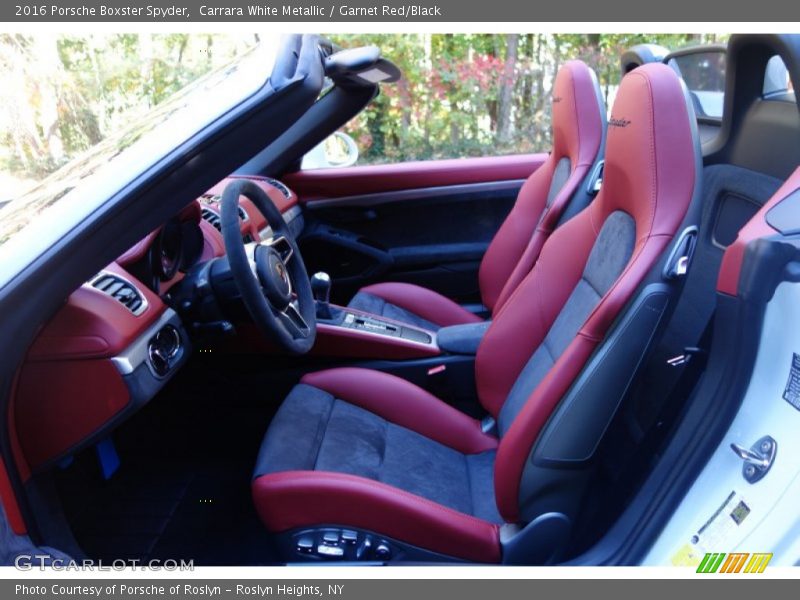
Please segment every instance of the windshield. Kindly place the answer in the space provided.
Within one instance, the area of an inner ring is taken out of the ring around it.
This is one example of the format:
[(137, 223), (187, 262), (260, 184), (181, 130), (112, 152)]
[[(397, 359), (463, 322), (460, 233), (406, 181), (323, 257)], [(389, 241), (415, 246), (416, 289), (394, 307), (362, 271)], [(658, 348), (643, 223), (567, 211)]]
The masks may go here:
[[(100, 141), (51, 174), (47, 174), (47, 166), (55, 161), (41, 161), (41, 167), (20, 171), (26, 151), (19, 146), (8, 148), (15, 142), (7, 127), (16, 107), (3, 104), (5, 130), (2, 137), (5, 153), (3, 176), (6, 181), (21, 176), (33, 179), (33, 187), (17, 198), (0, 198), (0, 237), (0, 285), (5, 283), (7, 275), (14, 271), (12, 263), (35, 257), (106, 200), (193, 135), (261, 88), (268, 79), (275, 61), (278, 39), (262, 39), (256, 44), (238, 48), (233, 61), (198, 78), (176, 93), (157, 101), (146, 114), (134, 111), (126, 116), (112, 115), (111, 124), (127, 123), (127, 127), (122, 127), (105, 135), (99, 132)], [(57, 117), (52, 127), (70, 131), (69, 125)], [(87, 101), (86, 110), (94, 108)]]

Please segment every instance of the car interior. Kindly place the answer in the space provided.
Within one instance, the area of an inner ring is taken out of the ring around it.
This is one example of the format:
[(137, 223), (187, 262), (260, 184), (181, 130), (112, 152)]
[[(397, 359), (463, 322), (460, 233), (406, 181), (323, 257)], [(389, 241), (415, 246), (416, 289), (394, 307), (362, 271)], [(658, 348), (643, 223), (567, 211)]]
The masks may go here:
[[(797, 198), (796, 185), (783, 185), (800, 164), (800, 113), (794, 87), (800, 80), (800, 35), (733, 35), (728, 44), (663, 52), (646, 44), (626, 51), (619, 64), (625, 74), (611, 106), (606, 107), (595, 72), (578, 59), (561, 64), (551, 91), (552, 147), (546, 153), (302, 170), (302, 156), (366, 107), (376, 95), (403, 75), (375, 47), (340, 49), (315, 36), (287, 36), (296, 58), (311, 43), (324, 76), (313, 76), (282, 131), (262, 147), (249, 130), (248, 160), (204, 171), (206, 192), (167, 190), (177, 210), (159, 223), (129, 222), (139, 241), (77, 283), (39, 328), (18, 366), (7, 410), (7, 464), (13, 463), (24, 496), (26, 532), (38, 543), (75, 557), (108, 560), (190, 559), (202, 565), (463, 563), (512, 564), (634, 564), (673, 505), (653, 489), (677, 493), (692, 482), (691, 458), (674, 450), (683, 435), (712, 445), (735, 411), (743, 382), (721, 376), (734, 365), (746, 376), (748, 363), (731, 358), (752, 350), (762, 309), (789, 256), (745, 245), (757, 238), (795, 236), (797, 210), (776, 213), (784, 199)], [(724, 89), (716, 98), (703, 91), (691, 70), (697, 59), (723, 67)], [(712, 407), (710, 385), (726, 392), (713, 416), (698, 417), (699, 406)]]

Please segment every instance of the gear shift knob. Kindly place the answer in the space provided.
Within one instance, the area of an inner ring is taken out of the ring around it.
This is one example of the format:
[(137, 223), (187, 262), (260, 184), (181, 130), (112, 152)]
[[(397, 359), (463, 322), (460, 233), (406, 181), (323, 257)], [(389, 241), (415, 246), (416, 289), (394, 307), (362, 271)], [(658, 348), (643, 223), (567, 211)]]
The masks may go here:
[(331, 280), (328, 274), (324, 272), (316, 272), (311, 278), (311, 286), (313, 295), (315, 300), (322, 303), (329, 303), (330, 298)]
[(312, 293), (317, 304), (317, 314), (318, 318), (331, 319), (330, 303), (331, 278), (326, 272), (317, 272), (312, 276), (310, 281), (311, 285)]

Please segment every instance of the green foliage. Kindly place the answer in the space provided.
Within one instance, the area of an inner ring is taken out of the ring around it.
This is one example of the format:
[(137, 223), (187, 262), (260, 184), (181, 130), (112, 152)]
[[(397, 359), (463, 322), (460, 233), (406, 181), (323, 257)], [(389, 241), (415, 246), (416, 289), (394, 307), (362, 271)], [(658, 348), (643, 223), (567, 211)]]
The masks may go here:
[(707, 36), (688, 34), (571, 34), (559, 35), (537, 34), (511, 35), (487, 34), (435, 35), (354, 34), (329, 36), (342, 47), (375, 44), (403, 70), (404, 78), (397, 84), (383, 87), (381, 95), (360, 115), (345, 126), (344, 130), (355, 138), (361, 152), (359, 164), (546, 151), (550, 143), (549, 96), (555, 74), (562, 63), (573, 58), (582, 59), (595, 69), (607, 101), (612, 99), (621, 77), (620, 57), (627, 48), (642, 43), (652, 43), (675, 49), (694, 44), (724, 41), (725, 36)]
[(194, 80), (226, 63), (256, 42), (255, 36), (180, 34), (38, 35), (0, 35), (0, 164), (4, 173), (4, 183), (10, 178), (32, 181), (40, 180), (85, 150), (97, 144), (112, 132), (120, 130)]
[[(357, 34), (329, 36), (343, 48), (373, 43), (400, 66), (405, 76), (398, 84), (383, 86), (382, 92), (360, 115), (344, 127), (358, 142), (362, 164), (538, 151), (548, 148), (550, 135), (549, 98), (552, 80), (560, 64), (571, 58), (582, 58), (596, 70), (607, 98), (612, 97), (620, 78), (619, 57), (625, 49), (639, 43), (657, 43), (672, 49), (695, 43), (723, 41), (720, 36), (619, 34), (608, 35), (490, 34)], [(257, 41), (257, 36), (176, 33), (172, 34), (40, 35), (0, 34), (0, 181), (8, 193), (15, 194), (14, 183), (37, 181), (157, 105), (190, 82), (231, 60)]]

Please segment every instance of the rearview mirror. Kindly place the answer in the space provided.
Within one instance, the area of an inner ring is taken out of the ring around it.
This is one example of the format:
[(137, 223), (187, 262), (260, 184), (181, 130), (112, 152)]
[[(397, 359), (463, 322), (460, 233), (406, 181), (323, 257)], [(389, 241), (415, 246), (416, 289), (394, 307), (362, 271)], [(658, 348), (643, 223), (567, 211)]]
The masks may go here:
[(726, 47), (717, 45), (705, 45), (688, 48), (671, 53), (664, 60), (684, 81), (688, 89), (699, 121), (709, 121), (718, 122), (722, 119), (724, 101), (726, 74)]
[(303, 157), (301, 166), (303, 170), (350, 167), (355, 164), (359, 155), (358, 147), (353, 139), (346, 133), (337, 131), (315, 147)]

